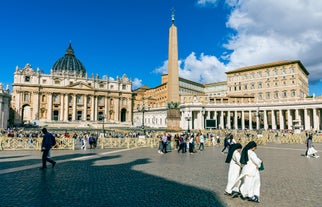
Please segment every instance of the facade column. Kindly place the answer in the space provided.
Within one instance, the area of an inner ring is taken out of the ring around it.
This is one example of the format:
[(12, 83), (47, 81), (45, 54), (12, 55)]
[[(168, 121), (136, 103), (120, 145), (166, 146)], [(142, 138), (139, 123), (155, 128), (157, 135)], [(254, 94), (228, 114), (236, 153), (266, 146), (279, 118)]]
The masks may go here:
[(292, 119), (292, 115), (290, 109), (288, 109), (287, 112), (287, 118), (288, 116), (287, 120), (288, 124), (288, 129), (291, 130), (292, 128), (292, 124), (293, 120)]
[(244, 115), (245, 117), (244, 110), (240, 111), (242, 112), (241, 123), (242, 121), (241, 125), (242, 123), (242, 130), (246, 129), (245, 128), (245, 119)]
[(5, 119), (4, 118), (4, 112), (3, 110), (5, 102), (4, 101), (5, 97), (3, 96), (4, 97), (0, 97), (0, 120), (3, 120), (1, 121), (0, 122), (0, 128), (4, 129), (5, 128), (4, 126), (5, 124), (3, 123), (7, 120)]
[(98, 96), (95, 96), (94, 99), (95, 101), (94, 106), (95, 104), (94, 109), (94, 120), (97, 121), (98, 121)]
[(220, 128), (217, 126), (219, 126), (219, 122), (217, 118), (217, 111), (214, 111), (214, 118), (216, 121), (216, 129)]
[(76, 94), (73, 94), (73, 102), (72, 117), (72, 121), (75, 121), (76, 119)]
[(234, 114), (235, 112), (234, 117), (234, 129), (238, 129), (238, 115), (237, 117), (238, 113), (236, 109), (235, 111)]
[(47, 121), (51, 121), (52, 119), (52, 93), (48, 93), (48, 100), (47, 105), (48, 103), (47, 107), (48, 105), (47, 117)]
[(311, 128), (310, 124), (310, 120), (309, 115), (308, 116), (309, 110), (306, 108), (304, 108), (304, 129), (306, 130), (310, 130)]
[(276, 128), (276, 122), (275, 113), (274, 109), (271, 110), (271, 114), (272, 128), (274, 130), (276, 130), (277, 126)]
[(227, 128), (230, 129), (231, 129), (231, 120), (230, 111), (227, 111)]
[[(104, 118), (105, 116), (104, 120), (105, 122), (108, 118), (108, 97), (104, 97)], [(130, 121), (132, 119), (129, 120), (130, 117), (127, 117), (126, 121)], [(127, 105), (129, 105), (128, 102)], [(130, 112), (129, 114), (131, 114)]]
[(280, 128), (280, 130), (284, 130), (285, 126), (284, 128), (284, 122), (283, 111), (281, 108), (279, 111)]
[(264, 116), (264, 129), (267, 130), (268, 130), (268, 122), (267, 111), (265, 110), (263, 110)]
[(60, 111), (59, 116), (60, 114), (59, 120), (62, 121), (64, 120), (64, 98), (65, 94), (60, 94)]
[(39, 97), (40, 95), (38, 91), (32, 94), (36, 95), (35, 96), (35, 99), (33, 108), (33, 112), (32, 116), (34, 120), (39, 120), (39, 99), (40, 101)]
[(95, 100), (94, 96), (95, 98), (94, 94), (92, 97), (91, 95), (91, 121), (96, 121), (95, 118), (94, 113), (95, 115), (95, 108), (94, 110), (95, 104)]
[(249, 130), (252, 130), (252, 112), (253, 111), (249, 110)]
[(86, 94), (82, 97), (84, 97), (83, 102), (83, 119), (81, 120), (86, 121), (87, 119), (87, 95)]
[(64, 116), (64, 121), (68, 121), (69, 106), (69, 94), (65, 94), (65, 101)]

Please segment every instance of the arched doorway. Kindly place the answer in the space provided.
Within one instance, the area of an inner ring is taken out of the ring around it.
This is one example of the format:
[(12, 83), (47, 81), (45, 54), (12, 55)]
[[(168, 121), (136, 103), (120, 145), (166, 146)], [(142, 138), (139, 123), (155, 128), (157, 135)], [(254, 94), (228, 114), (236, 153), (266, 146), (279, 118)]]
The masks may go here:
[(121, 122), (126, 122), (126, 109), (123, 108), (121, 111)]
[(30, 123), (31, 121), (31, 117), (32, 119), (31, 114), (31, 107), (28, 105), (24, 105), (22, 109), (22, 119), (21, 119), (23, 123)]

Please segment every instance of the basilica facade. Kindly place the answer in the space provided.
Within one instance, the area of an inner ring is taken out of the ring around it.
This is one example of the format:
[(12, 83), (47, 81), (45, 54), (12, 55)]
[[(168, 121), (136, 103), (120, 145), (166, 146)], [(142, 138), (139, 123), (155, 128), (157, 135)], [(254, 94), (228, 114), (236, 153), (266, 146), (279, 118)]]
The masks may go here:
[(9, 87), (4, 88), (2, 83), (0, 83), (0, 129), (6, 129), (8, 125), (9, 119), (9, 112), (10, 100)]
[(97, 75), (88, 76), (85, 68), (81, 61), (76, 58), (71, 43), (66, 51), (65, 55), (57, 60), (54, 64), (49, 74), (46, 74), (38, 68), (34, 70), (29, 63), (22, 68), (17, 67), (14, 76), (11, 106), (14, 112), (14, 124), (24, 124), (28, 123), (40, 125), (62, 126), (79, 127), (88, 127), (95, 126), (102, 122), (107, 125), (112, 124), (125, 125), (132, 125), (132, 81), (124, 75), (115, 79), (105, 76), (101, 78)]

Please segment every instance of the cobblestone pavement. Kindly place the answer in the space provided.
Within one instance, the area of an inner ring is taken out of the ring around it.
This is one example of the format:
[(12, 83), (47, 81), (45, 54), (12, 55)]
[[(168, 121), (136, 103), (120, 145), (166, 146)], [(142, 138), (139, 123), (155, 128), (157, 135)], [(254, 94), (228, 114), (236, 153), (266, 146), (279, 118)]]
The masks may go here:
[[(54, 170), (49, 165), (46, 171), (39, 170), (41, 159), (41, 152), (31, 151), (0, 151), (0, 207), (11, 206), (15, 207), (24, 206), (51, 206), (55, 207), (92, 206), (175, 206), (187, 207), (212, 206), (243, 206), (314, 207), (322, 206), (321, 201), (322, 178), (321, 174), (322, 166), (322, 158), (307, 158), (302, 155), (305, 151), (305, 145), (268, 144), (257, 148), (257, 155), (265, 162), (265, 170), (261, 172), (261, 190), (260, 203), (254, 203), (236, 198), (231, 198), (223, 194), (227, 179), (228, 164), (223, 163), (227, 155), (221, 153), (222, 147), (208, 147), (203, 151), (199, 151), (194, 154), (178, 154), (175, 150), (166, 154), (159, 154), (156, 149), (149, 148), (133, 149), (120, 149), (76, 151), (52, 150), (52, 157), (58, 162)], [(315, 144), (316, 149), (321, 152), (322, 144)]]

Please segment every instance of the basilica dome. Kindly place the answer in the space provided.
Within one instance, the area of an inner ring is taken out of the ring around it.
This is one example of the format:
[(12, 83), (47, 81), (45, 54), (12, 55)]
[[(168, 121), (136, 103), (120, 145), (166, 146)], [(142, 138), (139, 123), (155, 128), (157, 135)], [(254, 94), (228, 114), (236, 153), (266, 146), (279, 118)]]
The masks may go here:
[(70, 42), (69, 46), (66, 51), (66, 54), (55, 62), (52, 68), (52, 73), (57, 74), (64, 74), (85, 76), (86, 72), (86, 70), (82, 63), (75, 57), (73, 48), (72, 47)]

